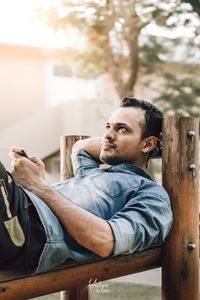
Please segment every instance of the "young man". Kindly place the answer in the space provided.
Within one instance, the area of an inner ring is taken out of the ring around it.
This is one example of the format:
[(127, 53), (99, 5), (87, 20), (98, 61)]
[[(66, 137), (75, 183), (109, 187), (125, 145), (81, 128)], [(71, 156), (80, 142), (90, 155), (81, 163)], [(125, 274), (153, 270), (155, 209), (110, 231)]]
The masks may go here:
[[(162, 114), (159, 110), (148, 102), (125, 97), (121, 106), (110, 118), (107, 123), (105, 133), (102, 138), (92, 138), (77, 142), (74, 146), (72, 157), (75, 175), (73, 179), (50, 186), (45, 181), (44, 176), (45, 172), (44, 165), (40, 159), (34, 156), (27, 159), (19, 154), (20, 148), (12, 147), (10, 153), (13, 169), (11, 177), (1, 165), (1, 184), (0, 203), (1, 207), (0, 246), (2, 254), (0, 258), (0, 268), (34, 268), (34, 272), (43, 272), (62, 263), (68, 258), (72, 258), (78, 261), (85, 260), (100, 256), (104, 257), (139, 251), (153, 246), (163, 242), (170, 229), (172, 218), (169, 197), (163, 188), (152, 180), (150, 176), (144, 171), (149, 158), (161, 150), (160, 135), (161, 137)], [(111, 166), (107, 168), (99, 167), (102, 162)]]

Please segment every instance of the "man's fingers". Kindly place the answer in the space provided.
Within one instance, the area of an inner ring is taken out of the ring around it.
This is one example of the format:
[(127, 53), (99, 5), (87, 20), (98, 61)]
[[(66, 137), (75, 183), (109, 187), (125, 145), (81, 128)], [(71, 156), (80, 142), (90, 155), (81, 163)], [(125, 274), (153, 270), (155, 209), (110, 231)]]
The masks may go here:
[(21, 147), (17, 146), (11, 146), (9, 150), (12, 151), (17, 152), (19, 152), (23, 149)]
[[(23, 150), (23, 148), (16, 146), (11, 146), (9, 150), (9, 155), (14, 161), (11, 163), (12, 167), (16, 166), (16, 164), (15, 160), (18, 160), (20, 157), (20, 161), (24, 159)], [(29, 157), (29, 160), (36, 164), (39, 168), (40, 167), (44, 168), (44, 164), (37, 156), (33, 155)]]
[[(21, 156), (15, 158), (14, 159), (14, 156), (11, 162), (11, 165), (13, 169), (17, 169), (16, 170), (21, 168), (25, 166), (23, 165), (27, 165), (28, 161), (27, 163), (27, 158), (25, 158)], [(30, 165), (31, 164), (33, 163), (29, 161)]]
[(18, 158), (22, 156), (21, 154), (23, 150), (23, 148), (16, 146), (11, 146), (9, 150), (9, 156), (14, 159)]
[(39, 166), (44, 167), (44, 164), (42, 160), (37, 157), (37, 156), (34, 155), (29, 157), (31, 161), (35, 163), (35, 164)]

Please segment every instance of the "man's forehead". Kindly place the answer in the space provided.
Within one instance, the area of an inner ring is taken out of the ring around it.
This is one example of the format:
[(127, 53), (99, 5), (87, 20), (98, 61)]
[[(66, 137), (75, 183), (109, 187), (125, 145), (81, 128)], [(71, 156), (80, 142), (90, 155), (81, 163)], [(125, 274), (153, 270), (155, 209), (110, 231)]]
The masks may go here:
[(143, 123), (144, 121), (144, 119), (145, 111), (140, 108), (130, 107), (122, 107), (118, 109), (111, 115), (111, 116), (108, 121), (108, 123), (122, 123), (127, 124), (130, 126), (134, 126), (137, 124)]

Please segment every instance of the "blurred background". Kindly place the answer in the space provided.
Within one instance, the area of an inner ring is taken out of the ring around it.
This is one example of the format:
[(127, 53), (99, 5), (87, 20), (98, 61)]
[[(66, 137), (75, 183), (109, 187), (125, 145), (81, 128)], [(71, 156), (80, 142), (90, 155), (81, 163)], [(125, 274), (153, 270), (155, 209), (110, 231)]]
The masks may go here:
[[(1, 159), (10, 171), (10, 160), (8, 156), (8, 150), (11, 145), (18, 145), (22, 147), (29, 153), (37, 154), (45, 163), (47, 171), (47, 180), (51, 183), (59, 180), (59, 137), (63, 135), (78, 134), (97, 136), (103, 135), (105, 122), (113, 110), (117, 108), (122, 98), (128, 96), (145, 99), (157, 105), (167, 115), (200, 116), (200, 5), (198, 0), (168, 0), (164, 1), (152, 0), (20, 0), (0, 0), (0, 101), (1, 107), (0, 130), (0, 151)], [(135, 280), (147, 284), (154, 276), (153, 285), (160, 285), (160, 275), (159, 270), (147, 276), (142, 273), (142, 279), (133, 276)], [(150, 166), (150, 171), (156, 179), (160, 180), (160, 161), (154, 161)]]

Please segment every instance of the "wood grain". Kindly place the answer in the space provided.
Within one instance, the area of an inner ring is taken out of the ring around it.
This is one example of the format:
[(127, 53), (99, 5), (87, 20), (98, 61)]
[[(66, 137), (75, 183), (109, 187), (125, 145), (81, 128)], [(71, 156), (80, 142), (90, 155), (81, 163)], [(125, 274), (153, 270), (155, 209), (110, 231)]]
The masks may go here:
[(24, 300), (60, 291), (69, 288), (84, 287), (94, 281), (101, 281), (147, 270), (159, 267), (161, 263), (161, 247), (151, 249), (130, 255), (121, 256), (105, 259), (103, 259), (69, 267), (65, 267), (46, 273), (34, 276), (28, 276), (23, 278), (6, 281), (0, 284), (0, 289), (4, 290), (4, 292), (0, 292), (0, 299), (5, 300)]
[[(194, 118), (172, 117), (164, 120), (163, 141), (164, 145), (163, 150), (163, 184), (170, 196), (173, 214), (173, 224), (172, 229), (163, 247), (162, 276), (162, 300), (199, 300), (199, 120)], [(195, 165), (196, 169), (190, 171), (190, 165)], [(190, 131), (194, 132), (195, 136), (188, 136)], [(194, 244), (194, 250), (190, 245), (190, 243)]]

